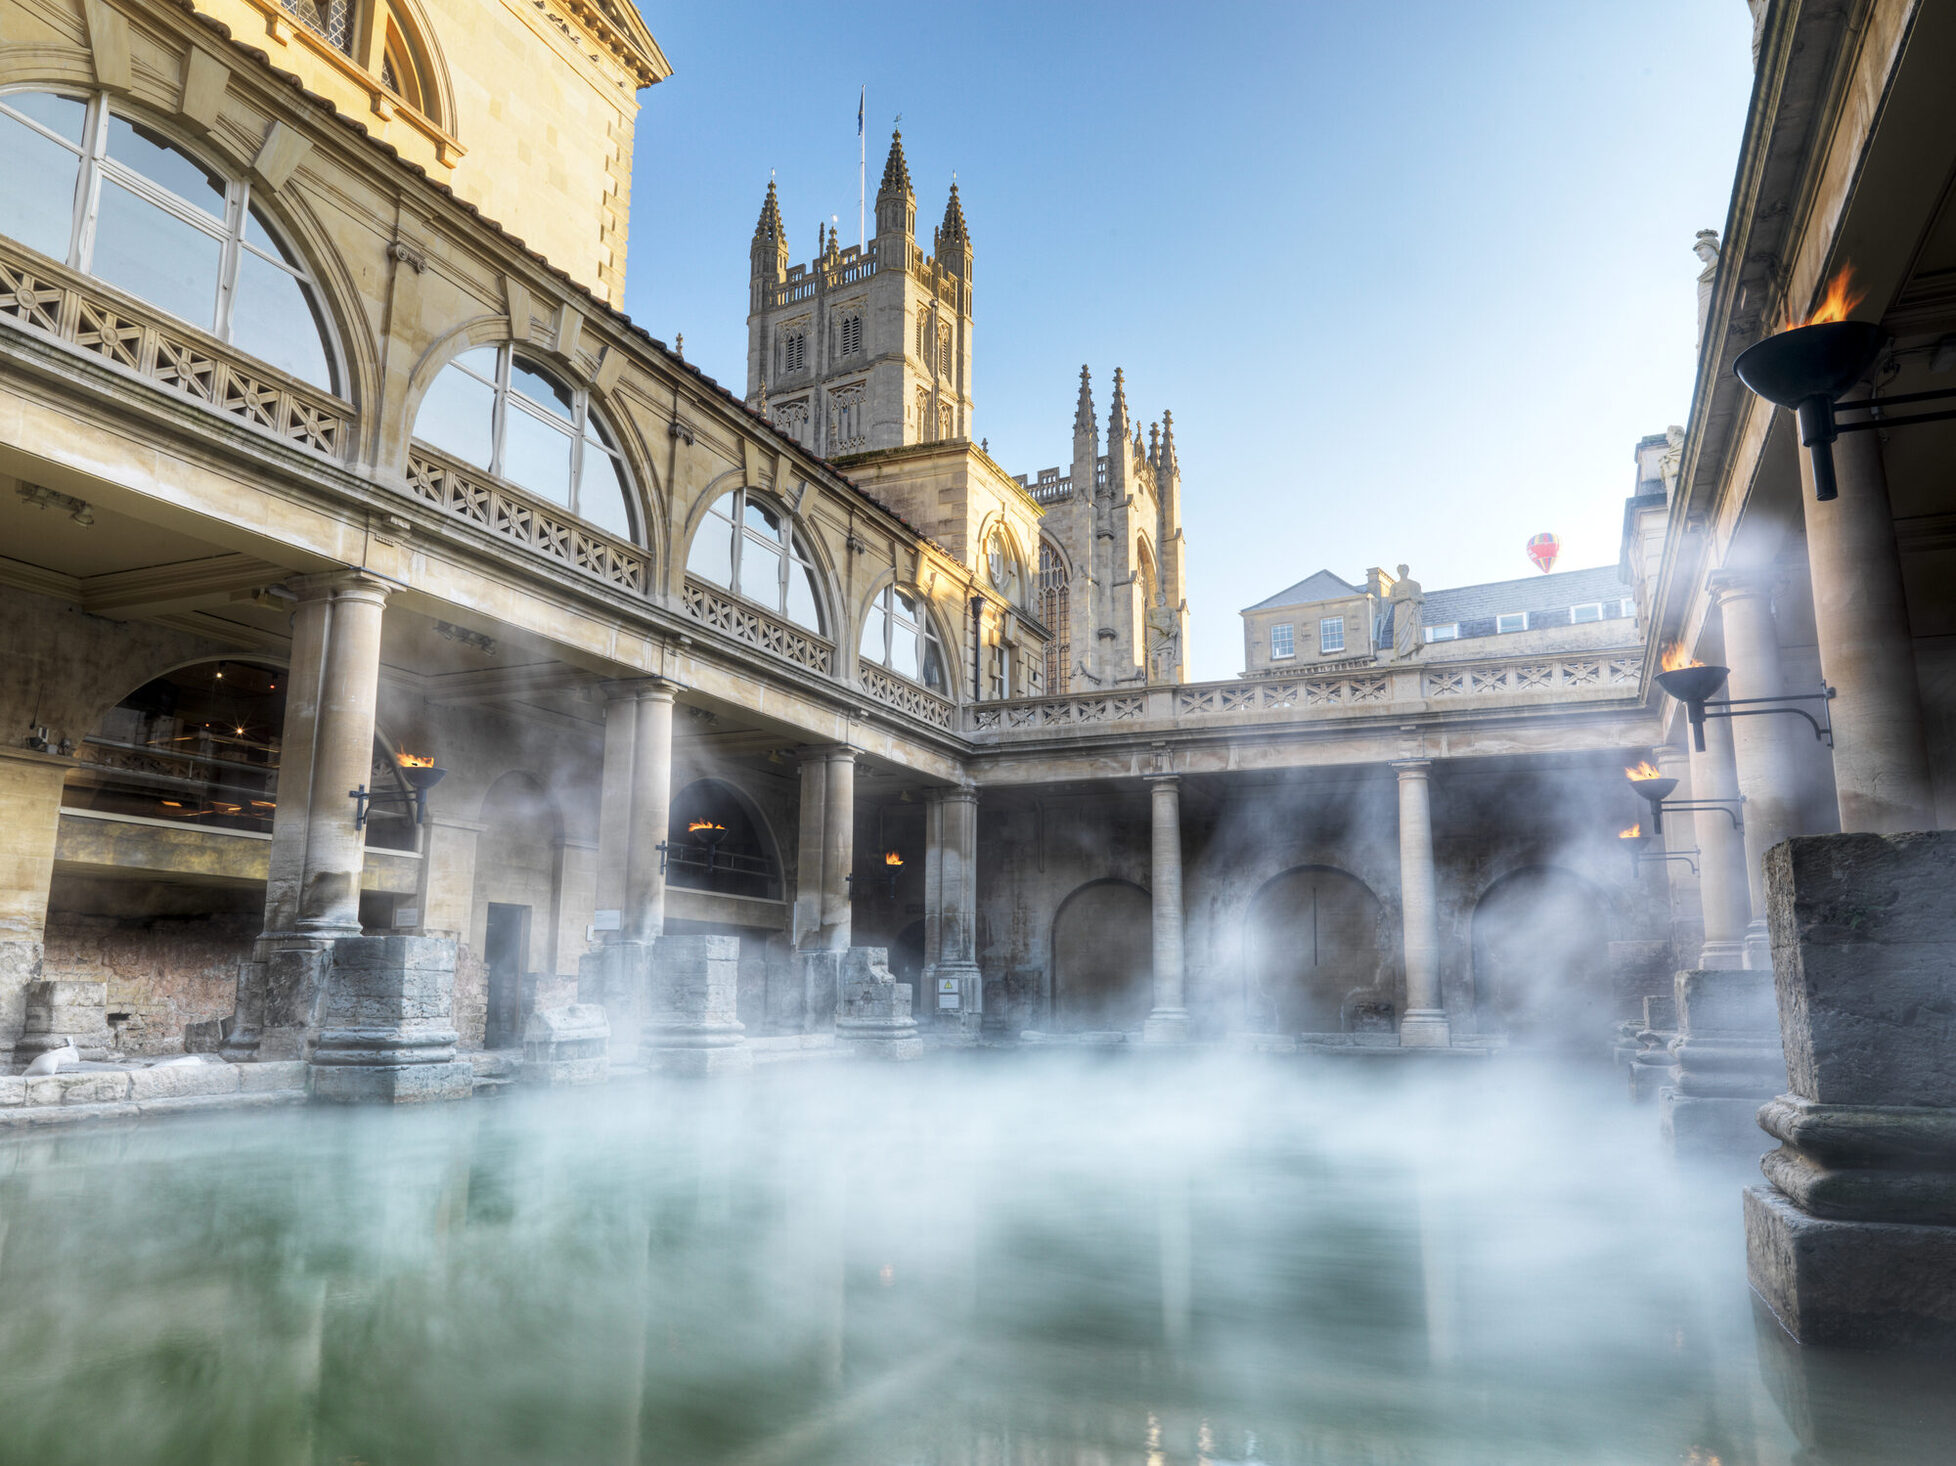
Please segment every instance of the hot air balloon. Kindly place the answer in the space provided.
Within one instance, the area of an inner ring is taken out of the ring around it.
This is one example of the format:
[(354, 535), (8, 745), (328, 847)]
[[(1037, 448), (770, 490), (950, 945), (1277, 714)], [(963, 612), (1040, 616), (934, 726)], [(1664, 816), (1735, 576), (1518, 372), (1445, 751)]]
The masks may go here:
[(1561, 548), (1560, 538), (1551, 532), (1534, 535), (1527, 543), (1526, 551), (1529, 558), (1542, 573), (1546, 574), (1552, 570)]

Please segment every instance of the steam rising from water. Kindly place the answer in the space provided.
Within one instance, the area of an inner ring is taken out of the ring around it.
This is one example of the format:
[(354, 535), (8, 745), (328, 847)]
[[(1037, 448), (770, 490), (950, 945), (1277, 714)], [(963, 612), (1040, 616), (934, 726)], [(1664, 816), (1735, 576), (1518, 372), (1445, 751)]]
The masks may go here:
[(1651, 1112), (1626, 1108), (1606, 1081), (1502, 1061), (1423, 1064), (1124, 1058), (1099, 1064), (1040, 1053), (879, 1069), (833, 1064), (763, 1069), (748, 1085), (638, 1087), (401, 1113), (302, 1111), (24, 1139), (0, 1150), (0, 1460), (48, 1463), (850, 1463), (855, 1466), (1358, 1462), (1748, 1462), (1925, 1460), (1950, 1428), (1922, 1413), (1946, 1392), (1896, 1366), (1796, 1357), (1770, 1329), (1757, 1334), (1744, 1283), (1735, 1176), (1677, 1175), (1660, 1159)]

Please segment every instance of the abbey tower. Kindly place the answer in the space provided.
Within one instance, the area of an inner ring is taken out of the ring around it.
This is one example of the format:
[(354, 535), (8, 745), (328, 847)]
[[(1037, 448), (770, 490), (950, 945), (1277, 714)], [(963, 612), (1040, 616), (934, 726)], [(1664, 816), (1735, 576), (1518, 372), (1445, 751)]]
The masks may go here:
[(962, 560), (990, 595), (973, 597), (974, 635), (992, 672), (973, 691), (976, 696), (1021, 696), (1186, 681), (1187, 608), (1179, 469), (1170, 414), (1144, 428), (1130, 415), (1123, 372), (1116, 371), (1104, 442), (1084, 366), (1077, 398), (1070, 474), (1008, 475), (975, 439), (971, 385), (974, 251), (955, 181), (928, 254), (916, 242), (916, 197), (900, 133), (894, 134), (875, 201), (875, 234), (865, 247), (840, 247), (833, 229), (818, 230), (818, 252), (807, 264), (793, 264), (775, 185), (770, 182), (751, 243), (747, 402), (795, 440), (826, 457)]

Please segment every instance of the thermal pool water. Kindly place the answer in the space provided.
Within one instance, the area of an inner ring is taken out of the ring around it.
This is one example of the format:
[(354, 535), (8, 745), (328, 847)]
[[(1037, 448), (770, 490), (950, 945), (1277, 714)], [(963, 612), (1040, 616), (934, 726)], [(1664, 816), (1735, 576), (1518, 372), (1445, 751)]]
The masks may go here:
[(1947, 1363), (1797, 1351), (1754, 1306), (1745, 1284), (1737, 1188), (1757, 1172), (1677, 1169), (1663, 1156), (1653, 1110), (1628, 1107), (1612, 1075), (1535, 1068), (1521, 1061), (1430, 1063), (1127, 1054), (1096, 1061), (1044, 1051), (931, 1058), (895, 1068), (829, 1063), (772, 1067), (724, 1084), (635, 1084), (405, 1111), (304, 1109), (30, 1135), (0, 1141), (0, 1462), (273, 1466), (740, 1463), (744, 1466), (1223, 1466), (1227, 1463), (1915, 1463), (1950, 1460), (1956, 1405)]

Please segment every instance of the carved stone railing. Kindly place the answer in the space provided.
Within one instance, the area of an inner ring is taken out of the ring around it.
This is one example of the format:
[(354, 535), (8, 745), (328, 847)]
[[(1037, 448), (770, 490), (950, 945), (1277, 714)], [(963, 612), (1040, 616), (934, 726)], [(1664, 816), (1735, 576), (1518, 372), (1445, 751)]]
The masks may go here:
[(226, 346), (163, 314), (125, 301), (95, 280), (31, 256), (11, 243), (0, 239), (0, 320), (43, 334), (285, 442), (335, 459), (343, 456), (350, 443), (353, 414), (346, 403), (230, 351)]
[(859, 684), (865, 693), (880, 703), (948, 731), (954, 727), (955, 707), (949, 701), (873, 662), (858, 659)]
[(833, 645), (817, 635), (787, 623), (717, 587), (704, 584), (689, 576), (683, 585), (682, 604), (687, 614), (700, 624), (727, 637), (823, 675), (834, 676), (835, 656)]
[(1072, 496), (1073, 484), (1071, 476), (1060, 476), (1056, 470), (1046, 470), (1036, 481), (1028, 482), (1021, 476), (1019, 482), (1029, 496), (1037, 503), (1043, 506), (1064, 501)]
[(540, 505), (515, 488), (473, 468), (465, 467), (415, 442), (409, 449), (406, 484), (412, 494), (459, 518), (481, 526), (561, 564), (627, 590), (642, 593), (646, 590), (646, 561), (642, 550), (580, 523), (560, 507)]
[(1598, 652), (1429, 665), (1421, 661), (1355, 668), (1317, 675), (1268, 676), (1204, 684), (1176, 685), (971, 705), (964, 725), (972, 734), (1016, 733), (1125, 725), (1163, 730), (1222, 718), (1242, 723), (1397, 716), (1410, 717), (1481, 707), (1502, 711), (1634, 698), (1639, 688), (1642, 660), (1639, 654)]

